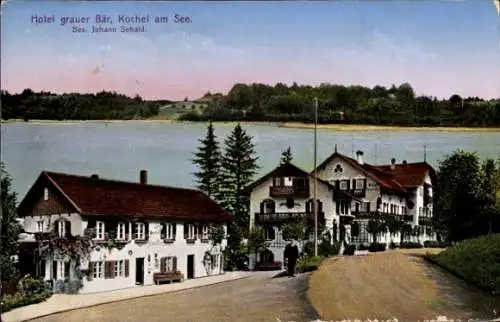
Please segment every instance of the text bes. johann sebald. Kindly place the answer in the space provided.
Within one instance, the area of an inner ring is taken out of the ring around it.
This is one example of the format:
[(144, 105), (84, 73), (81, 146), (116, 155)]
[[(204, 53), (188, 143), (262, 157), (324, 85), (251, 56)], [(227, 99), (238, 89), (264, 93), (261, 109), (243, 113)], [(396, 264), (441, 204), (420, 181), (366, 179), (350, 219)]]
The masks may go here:
[[(117, 15), (117, 23), (121, 25), (118, 28), (114, 26), (115, 21), (111, 16), (99, 14), (97, 14), (92, 21), (90, 16), (61, 16), (59, 20), (60, 25), (63, 26), (72, 25), (72, 31), (76, 33), (85, 33), (90, 31), (92, 33), (114, 33), (118, 31), (127, 33), (136, 33), (145, 32), (146, 30), (145, 26), (150, 23), (154, 23), (158, 24), (167, 23), (171, 21), (178, 24), (192, 23), (191, 17), (175, 14), (171, 20), (168, 16), (156, 16), (152, 17), (149, 15)], [(31, 15), (31, 22), (36, 25), (43, 24), (54, 24), (57, 18), (53, 15)], [(95, 24), (89, 27), (85, 24), (91, 23), (91, 22)]]

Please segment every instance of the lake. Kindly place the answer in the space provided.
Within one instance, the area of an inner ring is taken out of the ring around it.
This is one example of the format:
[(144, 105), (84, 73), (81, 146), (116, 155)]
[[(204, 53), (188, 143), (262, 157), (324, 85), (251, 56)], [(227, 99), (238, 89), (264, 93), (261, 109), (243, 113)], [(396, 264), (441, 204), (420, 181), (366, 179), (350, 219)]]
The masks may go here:
[[(47, 170), (87, 175), (95, 173), (105, 178), (138, 181), (140, 168), (148, 170), (149, 182), (153, 184), (187, 187), (193, 187), (196, 168), (191, 161), (198, 144), (198, 139), (206, 134), (206, 124), (123, 122), (113, 123), (84, 122), (80, 123), (1, 123), (2, 159), (6, 164), (8, 172), (12, 175), (14, 188), (22, 199), (41, 171)], [(351, 156), (358, 150), (364, 151), (364, 162), (388, 164), (393, 156), (399, 162), (406, 160), (410, 162), (423, 161), (425, 144), (427, 161), (436, 168), (445, 155), (459, 148), (466, 151), (476, 151), (482, 159), (500, 157), (500, 132), (430, 132), (408, 130), (360, 132), (318, 130), (318, 164), (332, 153), (337, 143), (339, 152)], [(275, 125), (252, 125), (242, 125), (253, 138), (259, 160), (259, 176), (271, 170), (278, 164), (281, 151), (288, 146), (292, 147), (295, 164), (307, 170), (313, 169), (313, 131), (309, 129), (280, 128)], [(233, 129), (234, 124), (215, 124), (215, 131), (220, 139)]]

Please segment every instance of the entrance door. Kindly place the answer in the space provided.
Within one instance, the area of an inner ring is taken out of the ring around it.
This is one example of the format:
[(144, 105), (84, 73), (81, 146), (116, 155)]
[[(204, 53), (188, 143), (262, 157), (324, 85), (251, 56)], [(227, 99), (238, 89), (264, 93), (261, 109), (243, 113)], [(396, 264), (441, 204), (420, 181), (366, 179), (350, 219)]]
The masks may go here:
[(136, 285), (143, 285), (144, 283), (144, 258), (136, 258)]
[(194, 255), (187, 255), (187, 279), (193, 279), (194, 277)]

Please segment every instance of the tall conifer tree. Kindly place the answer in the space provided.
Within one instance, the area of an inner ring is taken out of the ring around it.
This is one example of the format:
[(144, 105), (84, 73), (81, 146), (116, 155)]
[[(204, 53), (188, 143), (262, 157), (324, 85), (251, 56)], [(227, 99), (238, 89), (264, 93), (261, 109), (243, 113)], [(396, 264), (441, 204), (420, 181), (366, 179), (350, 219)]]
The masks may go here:
[(216, 199), (219, 194), (219, 190), (220, 182), (219, 178), (220, 162), (221, 155), (218, 142), (217, 140), (212, 122), (210, 122), (207, 128), (207, 133), (205, 138), (199, 140), (200, 144), (197, 151), (194, 156), (193, 163), (197, 165), (200, 171), (194, 173), (197, 184), (197, 188), (205, 193), (212, 199)]

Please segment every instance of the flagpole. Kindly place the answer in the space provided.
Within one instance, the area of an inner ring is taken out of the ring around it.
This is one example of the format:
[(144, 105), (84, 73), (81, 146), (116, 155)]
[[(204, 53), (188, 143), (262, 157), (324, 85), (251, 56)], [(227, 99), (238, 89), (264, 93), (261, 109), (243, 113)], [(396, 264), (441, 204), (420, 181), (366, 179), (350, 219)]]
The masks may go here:
[(315, 104), (314, 127), (314, 186), (313, 190), (314, 220), (314, 255), (318, 257), (318, 215), (317, 210), (318, 212), (317, 195), (317, 173), (316, 169), (317, 165), (317, 124), (318, 102), (318, 98), (316, 97), (314, 98)]

